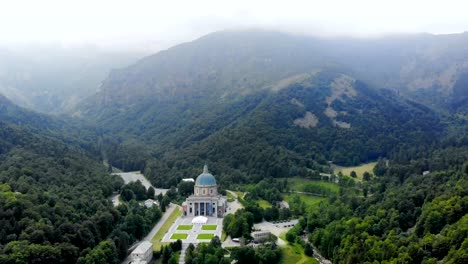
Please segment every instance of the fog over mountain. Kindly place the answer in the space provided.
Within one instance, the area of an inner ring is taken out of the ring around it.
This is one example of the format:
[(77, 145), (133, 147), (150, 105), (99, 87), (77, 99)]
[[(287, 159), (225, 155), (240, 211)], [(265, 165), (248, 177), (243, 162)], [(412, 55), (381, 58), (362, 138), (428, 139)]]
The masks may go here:
[(126, 66), (134, 62), (142, 56), (142, 52), (108, 51), (91, 47), (64, 47), (57, 45), (38, 45), (33, 44), (25, 46), (0, 46), (0, 92), (19, 105), (45, 113), (59, 113), (71, 109), (81, 100), (98, 91), (102, 81), (112, 69)]
[(198, 1), (107, 0), (99, 1), (20, 0), (0, 3), (0, 205), (0, 263), (90, 264), (107, 263), (266, 264), (385, 263), (468, 264), (468, 19), (465, 1), (364, 1)]

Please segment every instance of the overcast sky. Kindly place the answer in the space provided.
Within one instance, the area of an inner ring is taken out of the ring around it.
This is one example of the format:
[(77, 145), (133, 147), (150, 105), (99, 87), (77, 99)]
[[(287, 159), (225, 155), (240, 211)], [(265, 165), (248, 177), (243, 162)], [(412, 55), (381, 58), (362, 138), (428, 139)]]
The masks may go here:
[(276, 1), (256, 1), (252, 0), (212, 1), (197, 0), (189, 1), (167, 0), (162, 1), (152, 0), (134, 0), (130, 1), (112, 0), (81, 0), (77, 1), (57, 0), (0, 0), (0, 44), (48, 42), (67, 44), (91, 44), (105, 47), (142, 49), (155, 51), (184, 41), (188, 41), (214, 31), (229, 29), (262, 28), (324, 36), (336, 36), (349, 35), (363, 37), (400, 33), (409, 33), (424, 32), (440, 34), (468, 31), (468, 2), (461, 0), (393, 0), (389, 1), (369, 0), (350, 0), (296, 1), (292, 0)]

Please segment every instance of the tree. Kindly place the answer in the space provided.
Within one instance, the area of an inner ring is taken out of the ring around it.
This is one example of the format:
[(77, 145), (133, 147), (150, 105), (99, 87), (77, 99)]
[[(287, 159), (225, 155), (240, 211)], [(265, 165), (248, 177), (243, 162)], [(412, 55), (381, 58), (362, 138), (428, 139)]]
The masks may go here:
[(213, 247), (216, 248), (220, 248), (222, 244), (218, 236), (214, 236), (211, 241), (212, 242), (210, 242)]
[(115, 264), (119, 263), (118, 254), (115, 246), (113, 242), (111, 241), (103, 241), (97, 246), (82, 258), (81, 256), (78, 262), (80, 263), (87, 264), (95, 264), (104, 263)]
[(129, 201), (133, 199), (135, 199), (136, 196), (135, 195), (132, 190), (129, 189), (124, 187), (121, 192), (121, 197), (123, 201)]
[(232, 249), (231, 257), (239, 263), (256, 263), (255, 258), (255, 251), (253, 248), (243, 246), (245, 247), (237, 247)]
[(363, 176), (363, 180), (366, 181), (370, 181), (371, 177), (371, 174), (370, 173), (366, 171), (367, 172), (364, 172)]
[(166, 211), (166, 207), (170, 204), (171, 199), (168, 197), (170, 196), (164, 195), (164, 197), (163, 197), (161, 202), (160, 203), (161, 211), (164, 212)]
[(177, 258), (175, 254), (172, 254), (172, 255), (169, 260), (168, 263), (169, 264), (177, 264), (178, 262), (177, 263)]
[(350, 176), (354, 178), (357, 178), (357, 175), (355, 171), (351, 171)]
[(310, 243), (306, 243), (304, 249), (304, 253), (308, 256), (313, 256), (313, 249)]
[(189, 182), (183, 181), (178, 184), (177, 189), (180, 195), (185, 196), (192, 194), (194, 189), (194, 182)]
[(147, 194), (147, 198), (152, 199), (154, 199), (155, 195), (155, 190), (151, 185), (148, 189)]
[(171, 247), (169, 246), (162, 246), (161, 250), (162, 252), (162, 262), (164, 263), (168, 263), (168, 262), (171, 257), (173, 252)]
[(291, 243), (294, 243), (296, 240), (297, 235), (292, 232), (287, 232), (286, 235), (286, 240)]

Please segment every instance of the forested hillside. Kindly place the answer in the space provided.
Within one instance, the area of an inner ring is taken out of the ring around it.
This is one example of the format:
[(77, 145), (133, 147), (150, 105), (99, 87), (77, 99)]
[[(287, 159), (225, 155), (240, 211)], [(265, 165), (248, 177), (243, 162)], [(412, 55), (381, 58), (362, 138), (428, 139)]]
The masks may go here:
[[(161, 217), (159, 209), (145, 211), (135, 204), (130, 208), (114, 208), (107, 198), (124, 183), (117, 178), (110, 176), (100, 160), (87, 150), (79, 145), (82, 141), (74, 138), (73, 134), (57, 138), (55, 134), (66, 133), (69, 129), (62, 130), (58, 124), (66, 124), (59, 121), (24, 110), (3, 99), (1, 103), (0, 118), (0, 263), (76, 263), (79, 257), (91, 258), (93, 252), (101, 247), (107, 247), (107, 251), (115, 261), (125, 256), (128, 246), (136, 239), (142, 237), (152, 223)], [(111, 241), (100, 245), (97, 249), (91, 250), (106, 238)]]
[(99, 93), (85, 101), (76, 108), (74, 115), (95, 122), (101, 133), (103, 152), (113, 165), (124, 170), (146, 170), (155, 185), (172, 186), (181, 178), (196, 175), (194, 169), (204, 162), (212, 160), (214, 172), (241, 180), (248, 178), (255, 181), (267, 176), (296, 175), (298, 166), (318, 171), (327, 171), (329, 161), (339, 165), (353, 165), (386, 156), (400, 144), (428, 144), (446, 134), (452, 124), (466, 121), (464, 80), (466, 52), (461, 46), (468, 41), (465, 34), (440, 36), (422, 35), (399, 36), (363, 40), (355, 39), (323, 39), (264, 31), (226, 31), (211, 34), (189, 43), (185, 43), (145, 58), (126, 68), (113, 71), (104, 82)]
[[(388, 166), (381, 160), (374, 171), (377, 177), (369, 183), (371, 195), (366, 198), (352, 198), (342, 193), (336, 198), (331, 199), (332, 203), (318, 208), (310, 213), (307, 218), (307, 228), (310, 240), (323, 254), (337, 263), (371, 263), (376, 261), (382, 263), (455, 263), (466, 263), (468, 259), (468, 192), (468, 159), (467, 140), (466, 136), (456, 141), (442, 143), (434, 147), (416, 147), (403, 150), (394, 154)], [(430, 171), (428, 175), (423, 175), (423, 171)]]
[[(110, 163), (124, 170), (143, 170), (156, 186), (174, 187), (182, 178), (196, 176), (196, 169), (205, 162), (210, 162), (214, 172), (227, 181), (258, 181), (266, 177), (297, 176), (300, 168), (320, 172), (329, 172), (329, 161), (343, 165), (351, 165), (374, 160), (386, 156), (398, 146), (410, 144), (427, 144), (444, 134), (445, 127), (436, 112), (424, 106), (406, 99), (389, 90), (378, 90), (340, 71), (324, 70), (310, 73), (276, 83), (271, 89), (254, 92), (239, 99), (221, 102), (210, 95), (199, 98), (189, 98), (154, 104), (154, 98), (147, 98), (133, 110), (122, 112), (97, 124), (102, 130), (102, 147)], [(124, 128), (121, 124), (130, 124)]]
[[(384, 92), (372, 89), (365, 84), (340, 73), (330, 72), (323, 72), (299, 82), (291, 84), (277, 92), (265, 92), (254, 96), (249, 105), (234, 105), (219, 118), (213, 120), (209, 113), (191, 121), (198, 125), (178, 130), (171, 138), (176, 146), (175, 150), (164, 152), (157, 161), (147, 163), (147, 174), (157, 184), (166, 185), (175, 184), (182, 178), (197, 174), (192, 169), (194, 164), (210, 163), (212, 168), (227, 184), (233, 182), (257, 182), (266, 177), (277, 177), (298, 176), (299, 170), (303, 169), (321, 172), (329, 172), (329, 161), (344, 165), (350, 165), (377, 159), (387, 155), (397, 147), (413, 144), (428, 145), (435, 138), (439, 137), (444, 128), (435, 113), (425, 107), (406, 100), (388, 91)], [(215, 128), (230, 119), (234, 119), (222, 128)], [(337, 97), (334, 101), (327, 105), (327, 100)], [(241, 112), (241, 116), (235, 116), (236, 111)]]

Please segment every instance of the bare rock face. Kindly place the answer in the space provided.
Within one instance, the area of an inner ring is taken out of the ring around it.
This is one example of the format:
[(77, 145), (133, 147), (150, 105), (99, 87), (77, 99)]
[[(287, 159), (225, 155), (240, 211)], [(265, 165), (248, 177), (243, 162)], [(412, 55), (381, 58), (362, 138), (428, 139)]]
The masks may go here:
[(332, 82), (331, 87), (331, 95), (325, 99), (328, 106), (325, 110), (324, 114), (331, 119), (334, 125), (341, 128), (350, 128), (351, 124), (341, 121), (335, 119), (341, 114), (347, 114), (342, 112), (339, 113), (331, 107), (332, 103), (337, 100), (344, 102), (345, 97), (353, 98), (357, 95), (357, 91), (354, 89), (353, 84), (355, 80), (351, 77), (346, 75), (341, 75)]
[(304, 128), (312, 128), (316, 127), (319, 121), (317, 117), (312, 113), (308, 111), (307, 111), (303, 118), (299, 118), (294, 120), (294, 125)]
[(304, 108), (305, 107), (304, 104), (295, 98), (293, 98), (292, 100), (291, 98), (291, 103), (301, 108)]

